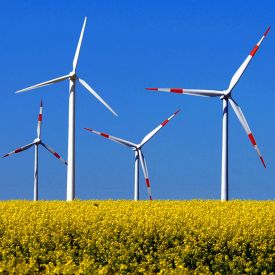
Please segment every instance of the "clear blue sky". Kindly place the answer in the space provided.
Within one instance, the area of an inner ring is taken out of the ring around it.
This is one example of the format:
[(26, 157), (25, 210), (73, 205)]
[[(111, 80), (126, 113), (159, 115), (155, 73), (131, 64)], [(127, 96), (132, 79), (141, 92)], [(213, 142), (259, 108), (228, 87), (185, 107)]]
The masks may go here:
[[(182, 112), (143, 147), (151, 179), (153, 199), (220, 199), (222, 104), (220, 100), (146, 91), (144, 87), (175, 87), (217, 89), (226, 89), (232, 76), (260, 38), (270, 24), (272, 29), (232, 94), (242, 108), (267, 164), (266, 171), (262, 166), (244, 131), (230, 107), (229, 138), (229, 197), (239, 199), (274, 199), (275, 195), (275, 107), (275, 57), (274, 53), (275, 37), (275, 1), (144, 1), (101, 1), (6, 1), (1, 4), (0, 16), (1, 30), (0, 58), (1, 62), (0, 141), (1, 155), (35, 139), (40, 98), (44, 103), (44, 114), (42, 139), (67, 159), (68, 93), (68, 83), (65, 82), (17, 95), (13, 92), (17, 90), (71, 72), (73, 58), (84, 17), (88, 19), (78, 66), (78, 74), (90, 84), (120, 115), (117, 119), (82, 87), (77, 86), (77, 108), (76, 112), (77, 132), (76, 197), (82, 199), (133, 199), (134, 155), (132, 151), (110, 141), (84, 131), (85, 126), (136, 142), (180, 107)], [(0, 199), (33, 199), (33, 171), (34, 149), (0, 160), (1, 186)], [(39, 195), (41, 199), (66, 199), (66, 168), (41, 147), (39, 163)], [(142, 174), (140, 180), (141, 199), (148, 198)]]

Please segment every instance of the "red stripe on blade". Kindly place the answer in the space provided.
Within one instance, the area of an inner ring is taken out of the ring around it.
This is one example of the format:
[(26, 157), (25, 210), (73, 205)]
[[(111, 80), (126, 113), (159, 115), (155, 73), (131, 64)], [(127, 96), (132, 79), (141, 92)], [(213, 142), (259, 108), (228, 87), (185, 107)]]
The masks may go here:
[(146, 184), (148, 188), (150, 187), (150, 183), (148, 178), (146, 178)]
[(265, 31), (264, 35), (265, 37), (268, 33), (271, 27), (269, 26), (267, 30)]
[(5, 154), (7, 155), (2, 156), (2, 158), (9, 156), (9, 154)]
[(158, 91), (157, 90), (159, 89), (157, 88), (146, 88), (146, 90)]
[(170, 92), (177, 93), (183, 93), (183, 89), (179, 88), (172, 88), (171, 87)]
[(60, 155), (59, 154), (55, 152), (54, 155), (55, 156), (59, 159), (60, 159)]
[(163, 126), (164, 126), (170, 121), (167, 119), (160, 124)]
[(254, 147), (256, 144), (256, 142), (253, 135), (252, 134), (251, 132), (248, 136), (250, 140)]
[(38, 121), (42, 121), (42, 114), (39, 114), (38, 117)]
[(22, 150), (23, 149), (19, 148), (15, 150), (15, 153), (18, 153), (22, 151)]
[(265, 169), (266, 167), (266, 165), (262, 156), (261, 155), (260, 159), (264, 167)]
[(104, 133), (100, 133), (100, 135), (106, 138), (109, 138), (109, 135)]
[(259, 47), (257, 44), (252, 51), (250, 53), (251, 56), (253, 57), (256, 53)]

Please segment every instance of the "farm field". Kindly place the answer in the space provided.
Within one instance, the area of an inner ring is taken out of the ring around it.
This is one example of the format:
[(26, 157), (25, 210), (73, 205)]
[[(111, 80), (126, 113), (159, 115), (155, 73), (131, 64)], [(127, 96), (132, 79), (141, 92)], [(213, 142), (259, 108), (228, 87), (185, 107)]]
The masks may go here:
[(12, 201), (0, 202), (0, 273), (31, 274), (40, 272), (47, 274), (111, 274), (115, 273), (124, 274), (130, 273), (139, 274), (183, 274), (188, 273), (245, 274), (274, 274), (275, 268), (275, 201), (233, 201), (227, 202), (194, 200), (192, 201), (77, 201), (72, 202), (48, 201), (33, 202), (25, 201)]

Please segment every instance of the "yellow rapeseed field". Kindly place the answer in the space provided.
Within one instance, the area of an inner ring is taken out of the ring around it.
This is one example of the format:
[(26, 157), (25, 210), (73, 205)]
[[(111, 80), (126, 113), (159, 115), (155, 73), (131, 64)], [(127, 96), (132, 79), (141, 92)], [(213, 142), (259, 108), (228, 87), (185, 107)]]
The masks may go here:
[(50, 202), (9, 201), (0, 203), (0, 273), (29, 274), (39, 273), (54, 274), (125, 274), (129, 273), (140, 274), (209, 274), (215, 273), (220, 274), (274, 274), (275, 268), (275, 201), (232, 201), (228, 202), (212, 201), (96, 201)]

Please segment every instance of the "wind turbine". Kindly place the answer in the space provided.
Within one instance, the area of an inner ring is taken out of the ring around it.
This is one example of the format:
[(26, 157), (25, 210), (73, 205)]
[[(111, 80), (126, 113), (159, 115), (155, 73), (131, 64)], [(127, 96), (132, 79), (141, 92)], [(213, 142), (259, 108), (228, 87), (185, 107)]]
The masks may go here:
[(180, 94), (185, 94), (197, 96), (210, 97), (219, 97), (223, 102), (223, 116), (222, 139), (222, 158), (221, 181), (221, 201), (228, 201), (228, 100), (231, 105), (236, 115), (245, 131), (247, 135), (258, 155), (264, 167), (266, 168), (266, 165), (258, 147), (255, 139), (253, 135), (242, 111), (240, 107), (237, 103), (232, 97), (232, 92), (251, 60), (253, 58), (270, 29), (270, 27), (268, 27), (264, 34), (245, 60), (233, 76), (230, 82), (229, 87), (225, 90), (208, 90), (194, 89), (172, 88), (145, 88), (148, 90), (177, 93)]
[(41, 132), (42, 116), (42, 112), (43, 106), (41, 100), (40, 107), (40, 111), (38, 117), (37, 133), (37, 137), (33, 142), (21, 147), (20, 147), (9, 153), (4, 155), (2, 158), (7, 157), (13, 154), (19, 153), (28, 149), (32, 147), (33, 146), (35, 146), (35, 151), (34, 170), (34, 201), (38, 201), (38, 146), (41, 145), (47, 150), (51, 153), (57, 158), (63, 162), (67, 165), (67, 162), (55, 151), (49, 146), (41, 141)]
[(151, 189), (146, 162), (142, 151), (142, 146), (146, 143), (164, 126), (175, 116), (181, 111), (177, 110), (174, 114), (164, 121), (157, 127), (145, 136), (139, 144), (136, 144), (127, 140), (115, 137), (105, 133), (96, 131), (89, 128), (84, 128), (84, 129), (101, 136), (105, 138), (107, 138), (124, 146), (132, 148), (135, 154), (135, 166), (134, 187), (134, 200), (139, 200), (139, 161), (141, 164), (142, 168), (147, 188), (150, 200), (152, 200)]
[(76, 72), (80, 50), (81, 46), (87, 18), (85, 17), (83, 25), (78, 43), (73, 61), (73, 70), (69, 74), (38, 84), (29, 87), (18, 91), (16, 93), (24, 92), (33, 89), (39, 88), (48, 85), (60, 82), (65, 80), (69, 80), (69, 116), (68, 139), (68, 158), (67, 181), (67, 201), (72, 201), (75, 197), (75, 86), (77, 81), (85, 88), (103, 104), (107, 108), (115, 115), (118, 116), (107, 103), (84, 81), (77, 76)]

